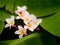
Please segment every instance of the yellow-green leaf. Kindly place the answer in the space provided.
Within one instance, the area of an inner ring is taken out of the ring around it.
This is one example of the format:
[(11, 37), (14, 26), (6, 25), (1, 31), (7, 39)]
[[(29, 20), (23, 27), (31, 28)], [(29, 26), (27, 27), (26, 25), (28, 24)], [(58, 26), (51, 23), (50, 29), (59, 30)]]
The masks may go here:
[(60, 12), (58, 12), (54, 15), (49, 17), (43, 18), (43, 22), (41, 24), (42, 27), (47, 31), (56, 36), (60, 37)]

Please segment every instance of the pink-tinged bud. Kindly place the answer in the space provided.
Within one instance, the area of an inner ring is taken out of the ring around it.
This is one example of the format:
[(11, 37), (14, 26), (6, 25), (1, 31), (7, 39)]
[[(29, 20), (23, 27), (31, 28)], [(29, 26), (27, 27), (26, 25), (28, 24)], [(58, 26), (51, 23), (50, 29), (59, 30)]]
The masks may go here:
[(16, 25), (12, 25), (12, 27), (16, 27)]
[(40, 29), (38, 26), (35, 30), (39, 31)]

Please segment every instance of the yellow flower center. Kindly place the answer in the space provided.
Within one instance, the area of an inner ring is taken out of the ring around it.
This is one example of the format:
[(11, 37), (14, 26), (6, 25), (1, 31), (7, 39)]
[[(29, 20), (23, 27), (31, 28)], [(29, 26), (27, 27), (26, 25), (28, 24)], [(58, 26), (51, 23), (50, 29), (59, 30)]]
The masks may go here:
[(20, 17), (24, 17), (24, 15), (22, 14), (20, 14)]
[(29, 21), (29, 18), (25, 18), (26, 21)]
[(37, 23), (35, 20), (34, 24), (36, 25)]
[(28, 24), (28, 27), (31, 28), (33, 26), (30, 24)]
[(12, 25), (13, 23), (13, 21), (10, 21), (9, 24)]
[(20, 30), (20, 34), (24, 34), (24, 30)]

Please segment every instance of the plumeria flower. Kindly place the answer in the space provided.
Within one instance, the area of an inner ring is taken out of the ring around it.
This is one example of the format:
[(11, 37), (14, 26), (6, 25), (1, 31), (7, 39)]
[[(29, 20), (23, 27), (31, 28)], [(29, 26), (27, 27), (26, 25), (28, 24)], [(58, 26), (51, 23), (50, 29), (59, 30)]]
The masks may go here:
[(31, 22), (34, 24), (34, 29), (36, 29), (38, 25), (42, 22), (42, 19), (38, 19), (34, 21)]
[(30, 14), (26, 11), (27, 7), (25, 6), (21, 7), (17, 6), (18, 11), (17, 9), (15, 12), (18, 16), (17, 15), (16, 19), (21, 19), (19, 18), (23, 19), (25, 15), (26, 15)]
[(18, 30), (14, 33), (17, 34), (19, 34), (19, 38), (22, 38), (24, 36), (22, 35), (27, 35), (27, 30), (21, 26), (18, 26)]
[(32, 22), (30, 22), (24, 26), (25, 28), (33, 32), (34, 30), (34, 24), (33, 26)]
[(33, 14), (30, 15), (32, 20), (30, 21), (34, 22), (34, 25), (36, 25), (42, 22), (42, 19), (37, 19), (35, 15)]
[(32, 19), (29, 23), (24, 26), (27, 30), (28, 29), (33, 32), (42, 21), (42, 19), (37, 19), (36, 16), (32, 15), (31, 14), (31, 19)]
[(31, 19), (33, 20), (37, 20), (36, 16), (34, 14), (30, 14)]
[(25, 24), (27, 24), (32, 20), (30, 16), (31, 15), (25, 15), (24, 19), (23, 19)]
[(6, 23), (5, 28), (10, 26), (10, 29), (12, 25), (13, 26), (15, 22), (14, 21), (14, 16), (11, 16), (11, 18), (7, 18), (6, 20), (7, 24)]

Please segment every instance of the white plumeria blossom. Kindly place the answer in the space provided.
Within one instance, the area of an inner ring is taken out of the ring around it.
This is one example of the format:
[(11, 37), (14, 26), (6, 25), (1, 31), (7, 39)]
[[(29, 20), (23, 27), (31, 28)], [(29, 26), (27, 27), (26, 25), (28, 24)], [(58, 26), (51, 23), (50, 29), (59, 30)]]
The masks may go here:
[(32, 20), (30, 16), (31, 15), (25, 15), (24, 19), (23, 19), (25, 24), (27, 24)]
[(18, 16), (17, 15), (16, 19), (21, 19), (19, 18), (23, 19), (25, 15), (26, 15), (30, 14), (26, 11), (27, 7), (25, 6), (22, 7), (18, 6), (17, 5), (17, 10), (15, 12)]
[(42, 19), (38, 19), (34, 21), (31, 22), (34, 24), (34, 29), (36, 29), (38, 25), (42, 22)]
[(36, 29), (38, 25), (42, 22), (42, 19), (37, 19), (36, 16), (32, 15), (30, 15), (32, 20), (30, 22), (24, 26), (27, 30), (28, 29), (33, 32), (34, 30), (35, 29)]
[[(14, 20), (14, 16), (11, 16), (11, 18), (7, 18), (6, 21), (8, 23), (5, 25), (5, 28), (10, 27), (11, 28), (11, 26), (15, 26), (16, 29), (18, 28), (18, 30), (17, 31), (15, 31), (15, 34), (19, 35), (19, 38), (22, 38), (24, 35), (27, 35), (27, 29), (33, 32), (38, 26), (42, 22), (42, 19), (37, 19), (37, 17), (34, 14), (29, 14), (29, 12), (27, 11), (27, 7), (25, 6), (20, 7), (20, 6), (17, 6), (17, 10), (14, 12), (19, 16), (16, 17), (16, 19), (20, 19), (23, 20), (22, 23), (18, 25), (18, 27), (17, 27), (17, 25), (14, 25), (16, 23), (14, 22), (15, 20)], [(25, 22), (23, 23), (23, 22)], [(21, 22), (21, 21), (20, 21)], [(22, 25), (21, 24), (22, 24)]]
[(25, 28), (33, 32), (34, 30), (34, 24), (33, 26), (32, 22), (30, 22), (24, 26)]
[(12, 25), (13, 26), (15, 22), (14, 21), (14, 16), (11, 16), (11, 18), (7, 18), (6, 20), (7, 24), (6, 23), (5, 28), (10, 26), (10, 29)]
[(19, 15), (20, 15), (20, 12), (24, 13), (26, 11), (27, 7), (25, 6), (19, 7), (21, 6), (17, 6), (17, 10), (14, 12)]
[(32, 20), (31, 20), (34, 24), (35, 25), (39, 24), (38, 25), (42, 22), (42, 19), (37, 19), (35, 15), (33, 14), (30, 15)]
[(15, 34), (19, 34), (19, 38), (22, 38), (24, 34), (27, 35), (27, 30), (21, 26), (18, 26), (18, 29), (15, 33)]

